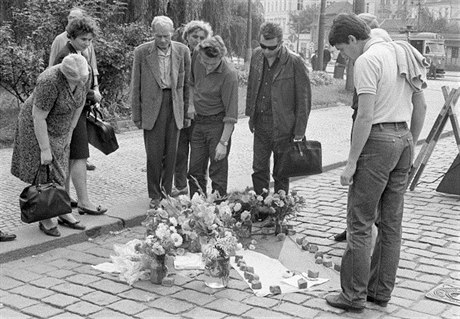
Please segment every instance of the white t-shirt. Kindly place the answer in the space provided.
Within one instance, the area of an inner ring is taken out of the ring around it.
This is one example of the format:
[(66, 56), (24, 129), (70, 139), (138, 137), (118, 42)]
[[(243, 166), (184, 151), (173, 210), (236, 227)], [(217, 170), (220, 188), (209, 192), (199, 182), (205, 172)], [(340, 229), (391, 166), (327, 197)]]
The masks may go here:
[(411, 102), (413, 91), (409, 84), (406, 82), (405, 78), (399, 75), (395, 51), (393, 47), (380, 38), (371, 38), (365, 45), (363, 54), (356, 60), (354, 67), (354, 81), (358, 96), (365, 93), (375, 95), (375, 105), (372, 124), (391, 122), (410, 122), (412, 111), (412, 102)]

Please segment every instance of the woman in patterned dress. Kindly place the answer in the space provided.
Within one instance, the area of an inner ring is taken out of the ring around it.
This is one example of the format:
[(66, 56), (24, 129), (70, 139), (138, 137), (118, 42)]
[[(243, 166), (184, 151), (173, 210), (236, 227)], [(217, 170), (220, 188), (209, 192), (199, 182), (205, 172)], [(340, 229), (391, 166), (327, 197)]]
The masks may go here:
[[(63, 186), (68, 172), (69, 156), (69, 146), (72, 132), (76, 125), (83, 107), (90, 84), (88, 64), (83, 56), (76, 54), (72, 54), (64, 58), (62, 63), (45, 70), (38, 78), (34, 91), (21, 108), (18, 118), (18, 123), (16, 131), (12, 160), (11, 173), (26, 183), (32, 183), (40, 165), (50, 165), (50, 178)], [(47, 219), (39, 222), (39, 228), (48, 235), (58, 237), (60, 233), (54, 219)], [(60, 219), (77, 226), (78, 222), (72, 214), (59, 215)], [(44, 178), (47, 174), (41, 174)], [(79, 225), (80, 229), (84, 227)], [(38, 182), (46, 182), (42, 180)]]

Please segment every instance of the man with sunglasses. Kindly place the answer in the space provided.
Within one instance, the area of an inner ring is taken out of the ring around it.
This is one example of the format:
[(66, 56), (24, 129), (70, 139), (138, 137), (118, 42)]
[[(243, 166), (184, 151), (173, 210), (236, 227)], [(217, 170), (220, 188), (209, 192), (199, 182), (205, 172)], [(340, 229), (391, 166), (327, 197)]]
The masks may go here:
[(188, 174), (190, 194), (191, 196), (200, 190), (206, 195), (207, 181), (206, 173), (209, 165), (209, 177), (212, 182), (212, 191), (217, 192), (222, 196), (226, 195), (228, 178), (228, 156), (231, 144), (230, 138), (238, 115), (238, 74), (233, 65), (225, 60), (227, 50), (221, 36), (214, 36), (204, 40), (197, 45), (192, 58), (191, 83), (193, 94), (193, 103), (196, 112), (191, 137), (191, 150), (189, 170)]
[(250, 131), (254, 134), (253, 172), (252, 176), (254, 191), (258, 194), (264, 193), (263, 189), (269, 189), (270, 175), (270, 159), (272, 152), (274, 157), (273, 177), (275, 182), (274, 187), (275, 194), (280, 190), (289, 191), (289, 178), (278, 175), (280, 157), (283, 150), (283, 146), (292, 141), (300, 141), (304, 136), (311, 107), (311, 91), (307, 68), (301, 57), (287, 49), (283, 44), (283, 35), (280, 25), (272, 22), (265, 22), (260, 29), (259, 48), (255, 49), (251, 59), (247, 90), (246, 115), (250, 117), (249, 124)]

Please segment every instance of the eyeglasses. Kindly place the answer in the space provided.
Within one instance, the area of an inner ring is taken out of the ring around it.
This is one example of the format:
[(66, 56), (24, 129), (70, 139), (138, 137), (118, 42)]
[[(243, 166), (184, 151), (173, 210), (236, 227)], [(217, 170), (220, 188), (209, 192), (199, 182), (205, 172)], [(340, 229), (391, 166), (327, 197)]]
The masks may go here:
[(259, 42), (260, 47), (263, 49), (267, 49), (271, 51), (272, 51), (278, 48), (279, 44), (278, 44), (274, 46), (267, 46)]

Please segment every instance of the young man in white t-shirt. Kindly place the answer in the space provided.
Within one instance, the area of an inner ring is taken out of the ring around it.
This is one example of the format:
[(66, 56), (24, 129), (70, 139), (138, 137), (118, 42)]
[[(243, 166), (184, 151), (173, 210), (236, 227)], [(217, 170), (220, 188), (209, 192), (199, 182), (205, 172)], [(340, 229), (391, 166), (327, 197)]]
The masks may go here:
[[(394, 47), (380, 38), (370, 38), (370, 28), (354, 14), (342, 14), (335, 19), (329, 35), (329, 42), (343, 54), (354, 61), (354, 82), (358, 97), (358, 111), (353, 130), (350, 151), (347, 164), (340, 177), (341, 184), (349, 187), (347, 217), (347, 247), (342, 258), (341, 273), (342, 292), (337, 295), (328, 295), (325, 300), (332, 306), (360, 313), (365, 307), (366, 300), (385, 307), (390, 299), (394, 287), (400, 254), (404, 197), (407, 181), (413, 158), (414, 146), (419, 136), (425, 116), (426, 105), (422, 91), (414, 91), (406, 80), (399, 74)], [(370, 260), (372, 226), (379, 217), (379, 232), (373, 253)]]

